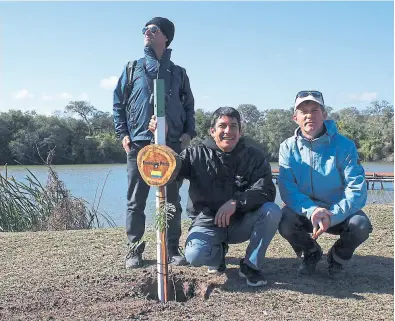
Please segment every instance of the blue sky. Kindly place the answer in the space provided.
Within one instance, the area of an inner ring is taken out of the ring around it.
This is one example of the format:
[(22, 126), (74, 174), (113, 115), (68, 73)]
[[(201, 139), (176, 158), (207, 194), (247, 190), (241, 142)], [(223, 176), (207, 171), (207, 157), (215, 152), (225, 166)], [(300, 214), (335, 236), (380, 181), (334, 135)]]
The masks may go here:
[(173, 21), (176, 27), (175, 37), (171, 45), (173, 61), (187, 69), (195, 99), (195, 109), (213, 110), (220, 106), (237, 106), (242, 103), (255, 104), (259, 109), (290, 108), (297, 91), (304, 89), (316, 89), (323, 92), (326, 104), (337, 109), (352, 106), (362, 109), (375, 99), (388, 101), (393, 104), (394, 90), (394, 2), (145, 2), (0, 2), (0, 112), (12, 109), (35, 110), (39, 113), (50, 114), (56, 110), (63, 110), (69, 100), (88, 100), (99, 110), (112, 112), (112, 94), (115, 83), (127, 61), (141, 57), (143, 53), (143, 37), (141, 30), (145, 23), (154, 16), (164, 16)]

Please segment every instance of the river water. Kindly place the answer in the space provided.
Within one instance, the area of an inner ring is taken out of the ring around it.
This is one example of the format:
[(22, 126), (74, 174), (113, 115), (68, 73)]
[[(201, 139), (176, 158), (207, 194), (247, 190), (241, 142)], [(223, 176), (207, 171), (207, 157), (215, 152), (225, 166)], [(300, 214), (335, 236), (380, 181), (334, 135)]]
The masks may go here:
[[(97, 205), (100, 199), (98, 210), (109, 215), (117, 226), (123, 226), (125, 214), (127, 183), (126, 164), (102, 164), (98, 165), (59, 165), (53, 166), (62, 181), (73, 196), (80, 197), (88, 202)], [(45, 183), (48, 175), (47, 167), (43, 166), (7, 166), (8, 177), (13, 176), (17, 180), (23, 181), (28, 173), (27, 168), (36, 176), (41, 183)], [(393, 183), (385, 184), (386, 191), (369, 191), (368, 203), (376, 202), (377, 203), (393, 203)], [(366, 172), (393, 172), (394, 168), (393, 163), (381, 163), (369, 162), (363, 164)], [(146, 213), (147, 219), (147, 223), (151, 223), (155, 210), (155, 188), (151, 188), (147, 202)], [(180, 191), (181, 199), (181, 203), (184, 210), (183, 217), (186, 218), (185, 207), (187, 199), (187, 194), (189, 183), (186, 179)], [(278, 163), (271, 163), (272, 169), (278, 169)], [(281, 204), (281, 200), (277, 192), (276, 204)], [(1, 167), (0, 174), (5, 175), (5, 170)], [(375, 188), (379, 188), (381, 184), (376, 184)]]

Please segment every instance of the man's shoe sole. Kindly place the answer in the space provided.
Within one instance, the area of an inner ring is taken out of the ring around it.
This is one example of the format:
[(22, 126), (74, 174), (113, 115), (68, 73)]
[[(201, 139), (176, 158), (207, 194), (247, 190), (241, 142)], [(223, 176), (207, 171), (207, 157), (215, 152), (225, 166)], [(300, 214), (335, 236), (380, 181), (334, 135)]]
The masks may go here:
[(222, 274), (226, 272), (226, 268), (222, 270), (221, 268), (221, 270), (217, 269), (209, 269), (208, 267), (207, 273), (212, 274)]
[(266, 280), (262, 280), (256, 283), (251, 283), (243, 272), (239, 271), (239, 276), (246, 279), (247, 285), (254, 287), (258, 287), (263, 286), (267, 284), (267, 281)]
[(174, 266), (185, 266), (189, 264), (185, 258), (185, 257), (180, 258), (176, 259), (175, 259), (172, 257), (168, 257), (168, 264)]
[(128, 269), (133, 269), (140, 268), (145, 264), (141, 263), (143, 264), (133, 265), (125, 265), (125, 268)]

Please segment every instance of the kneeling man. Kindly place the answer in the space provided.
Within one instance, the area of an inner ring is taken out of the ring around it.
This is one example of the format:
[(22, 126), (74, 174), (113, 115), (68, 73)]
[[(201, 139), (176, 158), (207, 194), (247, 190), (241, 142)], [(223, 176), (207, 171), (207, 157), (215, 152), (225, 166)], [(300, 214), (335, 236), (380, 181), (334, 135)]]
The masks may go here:
[[(177, 178), (181, 179), (186, 178), (190, 181), (187, 212), (192, 221), (186, 241), (185, 256), (187, 261), (194, 266), (208, 266), (210, 273), (221, 273), (226, 270), (225, 259), (229, 244), (235, 244), (249, 241), (245, 256), (240, 262), (239, 275), (246, 279), (247, 284), (251, 286), (264, 286), (267, 282), (263, 274), (264, 259), (267, 249), (278, 228), (281, 217), (281, 209), (274, 203), (276, 191), (272, 178), (271, 167), (261, 150), (247, 144), (241, 136), (241, 127), (240, 114), (236, 109), (228, 107), (221, 107), (213, 113), (210, 130), (211, 136), (201, 144), (189, 147), (180, 154), (182, 165)], [(156, 120), (154, 115), (150, 125), (150, 130), (154, 131), (156, 127)]]

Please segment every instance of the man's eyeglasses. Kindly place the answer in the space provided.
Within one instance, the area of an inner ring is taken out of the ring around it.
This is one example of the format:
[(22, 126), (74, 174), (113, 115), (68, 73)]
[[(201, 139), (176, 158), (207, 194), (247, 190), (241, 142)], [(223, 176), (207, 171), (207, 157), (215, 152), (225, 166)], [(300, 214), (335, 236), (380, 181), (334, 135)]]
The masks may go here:
[(146, 30), (150, 30), (151, 33), (154, 34), (159, 31), (160, 31), (160, 28), (156, 26), (150, 26), (148, 27), (144, 27), (142, 30), (143, 36), (148, 31)]
[(323, 96), (321, 92), (317, 91), (301, 91), (296, 95), (295, 100), (295, 102), (297, 98), (304, 98), (311, 95), (312, 96), (315, 98), (320, 99), (324, 102)]

